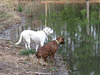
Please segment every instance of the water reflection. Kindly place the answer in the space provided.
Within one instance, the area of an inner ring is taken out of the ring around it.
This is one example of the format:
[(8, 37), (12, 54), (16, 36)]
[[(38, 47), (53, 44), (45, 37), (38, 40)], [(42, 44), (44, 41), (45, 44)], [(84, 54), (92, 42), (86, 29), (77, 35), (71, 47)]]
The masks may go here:
[(100, 52), (99, 48), (100, 50), (99, 44), (100, 46), (100, 41), (99, 37), (100, 33), (99, 32), (100, 26), (99, 13), (98, 15), (99, 10), (99, 6), (97, 5), (91, 5), (90, 10), (90, 19), (89, 32), (89, 36), (87, 33), (87, 29), (86, 29), (88, 22), (87, 18), (86, 17), (86, 10), (83, 8), (77, 5), (74, 5), (70, 6), (66, 6), (64, 10), (63, 8), (60, 12), (58, 11), (54, 10), (57, 12), (59, 12), (56, 16), (54, 13), (49, 14), (48, 19), (48, 24), (51, 25), (49, 24), (53, 23), (54, 30), (55, 30), (57, 35), (65, 37), (66, 41), (66, 42), (65, 46), (61, 46), (61, 49), (57, 52), (62, 53), (62, 55), (65, 61), (69, 63), (70, 65), (71, 70), (73, 71), (73, 75), (98, 75), (100, 74), (98, 70), (97, 69), (100, 69), (100, 68), (99, 68), (100, 64), (98, 64), (100, 61), (99, 59), (96, 59), (100, 57)]

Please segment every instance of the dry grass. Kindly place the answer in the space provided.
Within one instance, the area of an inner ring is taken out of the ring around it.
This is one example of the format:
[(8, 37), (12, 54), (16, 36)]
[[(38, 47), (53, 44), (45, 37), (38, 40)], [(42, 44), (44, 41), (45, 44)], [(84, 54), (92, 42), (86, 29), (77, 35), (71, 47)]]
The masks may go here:
[(28, 58), (25, 59), (30, 60), (28, 61), (32, 62), (32, 65), (34, 68), (39, 65), (44, 66), (48, 65), (48, 63), (47, 63), (42, 59), (37, 59), (35, 53), (34, 55), (30, 54)]
[(13, 1), (9, 0), (1, 0), (0, 3), (0, 32), (1, 32), (6, 29), (10, 26), (14, 24), (16, 24), (21, 23), (21, 19), (18, 14), (18, 12), (17, 14), (15, 10), (14, 12), (15, 5), (14, 7)]

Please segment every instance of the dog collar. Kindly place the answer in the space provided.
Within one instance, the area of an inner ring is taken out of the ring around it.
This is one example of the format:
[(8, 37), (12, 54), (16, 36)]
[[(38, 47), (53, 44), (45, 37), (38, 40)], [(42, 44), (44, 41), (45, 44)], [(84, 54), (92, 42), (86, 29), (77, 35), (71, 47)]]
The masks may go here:
[(43, 30), (46, 35), (48, 34)]
[(59, 46), (59, 42), (56, 40), (55, 40), (57, 43)]

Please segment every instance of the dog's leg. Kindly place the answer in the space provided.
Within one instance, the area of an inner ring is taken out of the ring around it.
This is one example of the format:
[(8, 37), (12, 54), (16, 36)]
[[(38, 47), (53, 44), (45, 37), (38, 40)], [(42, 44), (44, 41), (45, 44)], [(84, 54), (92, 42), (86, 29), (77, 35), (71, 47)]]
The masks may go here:
[(36, 44), (36, 52), (38, 49), (39, 44), (37, 42)]
[(25, 46), (27, 50), (31, 50), (30, 45), (30, 39), (28, 39), (26, 40), (25, 38)]
[(41, 42), (40, 44), (41, 48), (44, 44), (44, 42)]
[(28, 47), (27, 40), (26, 42), (24, 38), (25, 47), (28, 51)]
[(55, 52), (53, 52), (52, 57), (52, 62), (54, 60)]
[(30, 45), (30, 41), (29, 39), (27, 43), (28, 45), (28, 50), (31, 50)]

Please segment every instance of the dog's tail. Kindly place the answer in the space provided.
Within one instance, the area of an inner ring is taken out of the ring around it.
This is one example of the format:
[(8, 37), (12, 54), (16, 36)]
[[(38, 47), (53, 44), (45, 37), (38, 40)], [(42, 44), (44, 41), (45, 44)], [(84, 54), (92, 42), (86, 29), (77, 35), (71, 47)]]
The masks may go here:
[(22, 35), (21, 33), (19, 41), (14, 45), (16, 45), (20, 43), (22, 39)]

